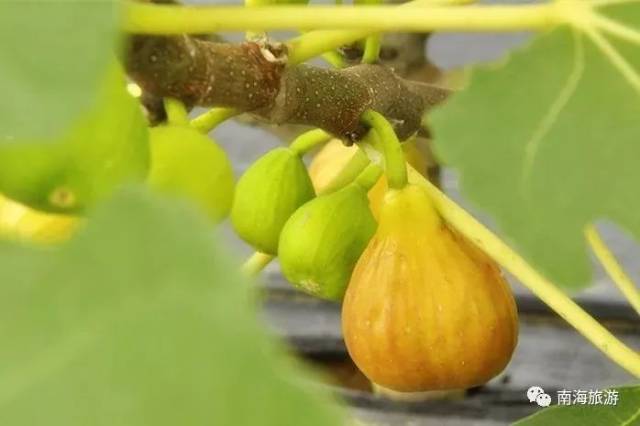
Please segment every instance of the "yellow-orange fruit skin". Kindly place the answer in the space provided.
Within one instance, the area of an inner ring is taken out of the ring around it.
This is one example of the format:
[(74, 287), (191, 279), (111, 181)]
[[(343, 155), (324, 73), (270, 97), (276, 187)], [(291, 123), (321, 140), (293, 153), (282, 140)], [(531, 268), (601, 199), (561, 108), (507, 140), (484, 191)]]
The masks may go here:
[(374, 383), (393, 390), (404, 392), (468, 388), (484, 383), (506, 368), (516, 345), (518, 328), (517, 312), (511, 291), (496, 264), (462, 236), (449, 228), (436, 212), (424, 189), (410, 184), (402, 190), (388, 192), (382, 205), (378, 230), (361, 256), (354, 270), (343, 302), (342, 323), (345, 341), (351, 357), (363, 373)]

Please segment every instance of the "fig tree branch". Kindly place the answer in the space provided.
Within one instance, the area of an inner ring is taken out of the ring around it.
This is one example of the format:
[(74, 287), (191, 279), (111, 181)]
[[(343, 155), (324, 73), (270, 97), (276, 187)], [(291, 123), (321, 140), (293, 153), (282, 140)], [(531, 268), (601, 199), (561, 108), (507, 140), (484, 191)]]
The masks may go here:
[(304, 65), (287, 65), (287, 50), (284, 45), (249, 42), (235, 44), (213, 42), (184, 35), (167, 36), (132, 35), (129, 39), (125, 62), (128, 74), (147, 92), (156, 96), (176, 98), (191, 106), (220, 106), (254, 114), (273, 124), (302, 124), (320, 128), (346, 141), (358, 140), (366, 131), (359, 117), (368, 109), (376, 110), (392, 123), (399, 138), (404, 139), (418, 131), (423, 113), (446, 98), (448, 91), (436, 86), (404, 80), (384, 66), (363, 64), (340, 70), (328, 69)]

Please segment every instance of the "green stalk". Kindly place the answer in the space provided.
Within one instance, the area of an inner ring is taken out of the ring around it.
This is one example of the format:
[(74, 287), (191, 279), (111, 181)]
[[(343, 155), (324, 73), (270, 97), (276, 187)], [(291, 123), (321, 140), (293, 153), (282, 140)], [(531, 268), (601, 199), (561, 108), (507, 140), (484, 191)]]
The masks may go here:
[[(376, 33), (376, 30), (366, 29), (361, 29), (357, 30), (349, 29), (344, 30), (317, 30), (308, 32), (301, 36), (293, 39), (288, 42), (289, 50), (289, 62), (294, 64), (301, 63), (325, 52), (356, 41)], [(472, 3), (476, 0), (413, 0), (398, 6), (401, 7), (420, 7), (422, 8), (446, 5), (462, 5)]]
[(376, 164), (370, 163), (364, 170), (354, 181), (356, 183), (364, 189), (368, 191), (370, 189), (376, 184), (383, 173), (383, 169)]
[(204, 133), (208, 133), (221, 123), (226, 120), (241, 113), (239, 111), (233, 108), (215, 107), (191, 120), (190, 126)]
[(189, 125), (188, 113), (183, 103), (179, 100), (172, 98), (164, 98), (163, 101), (165, 110), (167, 114), (167, 120), (169, 124), (174, 125)]
[(335, 192), (337, 190), (345, 186), (354, 181), (365, 169), (370, 164), (370, 160), (362, 150), (358, 150), (344, 167), (325, 188), (319, 195)]
[(328, 141), (332, 136), (326, 132), (320, 129), (315, 129), (304, 133), (300, 135), (291, 143), (289, 147), (300, 156), (302, 156), (312, 149), (320, 144)]
[(585, 232), (586, 238), (596, 256), (609, 276), (636, 311), (640, 314), (640, 292), (637, 286), (626, 273), (614, 255), (601, 237), (594, 225), (591, 224), (586, 227)]
[(406, 162), (403, 150), (393, 128), (383, 115), (373, 110), (366, 110), (362, 116), (362, 121), (376, 131), (380, 139), (384, 154), (385, 166), (385, 170), (390, 189), (401, 189), (406, 186), (408, 181), (407, 174)]
[(367, 37), (365, 42), (365, 46), (362, 58), (362, 63), (375, 63), (378, 59), (381, 47), (381, 37), (378, 33)]
[[(360, 35), (355, 40), (365, 37), (371, 33), (386, 31), (503, 31), (546, 30), (567, 22), (566, 10), (556, 6), (555, 2), (539, 4), (511, 5), (491, 5), (460, 7), (456, 6), (434, 6), (417, 10), (399, 6), (376, 6), (364, 7), (342, 6), (268, 6), (249, 8), (238, 6), (182, 6), (134, 2), (130, 0), (126, 2), (123, 24), (125, 30), (132, 33), (161, 35), (196, 34), (224, 31), (243, 31), (250, 27), (261, 31), (291, 29), (295, 28), (303, 30), (348, 28), (352, 30), (360, 30)], [(330, 47), (325, 44), (323, 52)]]
[(338, 69), (346, 67), (346, 62), (342, 56), (337, 51), (331, 50), (321, 54), (323, 59), (329, 63), (333, 67)]
[(275, 257), (261, 252), (255, 252), (250, 258), (246, 260), (241, 269), (244, 274), (251, 277), (256, 275), (266, 267)]
[[(367, 63), (369, 64), (374, 63), (378, 60), (381, 47), (381, 41), (382, 37), (379, 33), (368, 35), (368, 37), (365, 40), (365, 45), (362, 57), (362, 63)], [(354, 0), (355, 5), (379, 5), (382, 3), (381, 0)]]

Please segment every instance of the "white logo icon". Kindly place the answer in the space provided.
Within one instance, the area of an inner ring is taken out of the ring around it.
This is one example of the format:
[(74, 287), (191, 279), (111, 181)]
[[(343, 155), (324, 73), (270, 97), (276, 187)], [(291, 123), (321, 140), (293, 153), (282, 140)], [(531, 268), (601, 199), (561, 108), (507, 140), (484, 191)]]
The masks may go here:
[(539, 406), (544, 407), (548, 407), (551, 403), (551, 398), (549, 394), (543, 393), (539, 395), (538, 395), (536, 399), (536, 402)]
[(538, 396), (538, 395), (543, 394), (544, 394), (544, 391), (541, 387), (537, 386), (533, 386), (529, 388), (527, 392), (527, 396), (529, 400), (529, 402), (534, 402)]
[(529, 400), (529, 402), (536, 402), (539, 406), (544, 407), (548, 407), (551, 403), (551, 399), (550, 395), (546, 394), (542, 388), (538, 386), (531, 386), (527, 391), (527, 397)]

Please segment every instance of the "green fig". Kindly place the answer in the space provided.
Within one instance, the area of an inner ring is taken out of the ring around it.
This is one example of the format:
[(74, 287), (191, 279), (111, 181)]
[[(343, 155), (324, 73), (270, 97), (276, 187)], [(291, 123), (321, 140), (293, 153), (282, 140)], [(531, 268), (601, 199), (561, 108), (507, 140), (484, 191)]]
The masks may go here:
[[(84, 213), (101, 201), (108, 198), (123, 184), (143, 182), (147, 175), (149, 166), (149, 150), (148, 129), (138, 102), (125, 91), (126, 76), (120, 66), (114, 61), (106, 72), (93, 106), (87, 109), (63, 134), (31, 140), (5, 140), (6, 129), (0, 127), (0, 192), (8, 198), (42, 212), (79, 215)], [(39, 126), (37, 118), (32, 116), (32, 125)], [(61, 107), (65, 102), (61, 99)]]
[(346, 290), (353, 269), (359, 257), (376, 230), (376, 222), (370, 210), (367, 193), (368, 189), (355, 182), (335, 192), (320, 196), (299, 208), (286, 223), (280, 237), (279, 256), (282, 271), (286, 278), (302, 290), (317, 297), (330, 300), (341, 300)]
[(213, 222), (218, 222), (228, 215), (232, 203), (234, 182), (231, 165), (224, 151), (207, 136), (193, 129), (183, 126), (160, 126), (150, 129), (151, 163), (148, 179), (149, 186), (157, 191), (176, 196), (180, 196), (196, 203), (207, 215)]
[(296, 209), (315, 196), (314, 189), (306, 168), (299, 154), (291, 149), (283, 147), (274, 149), (263, 156), (250, 166), (239, 180), (231, 213), (232, 224), (239, 236), (258, 250), (264, 253), (273, 255), (277, 254), (280, 233), (286, 221)]

